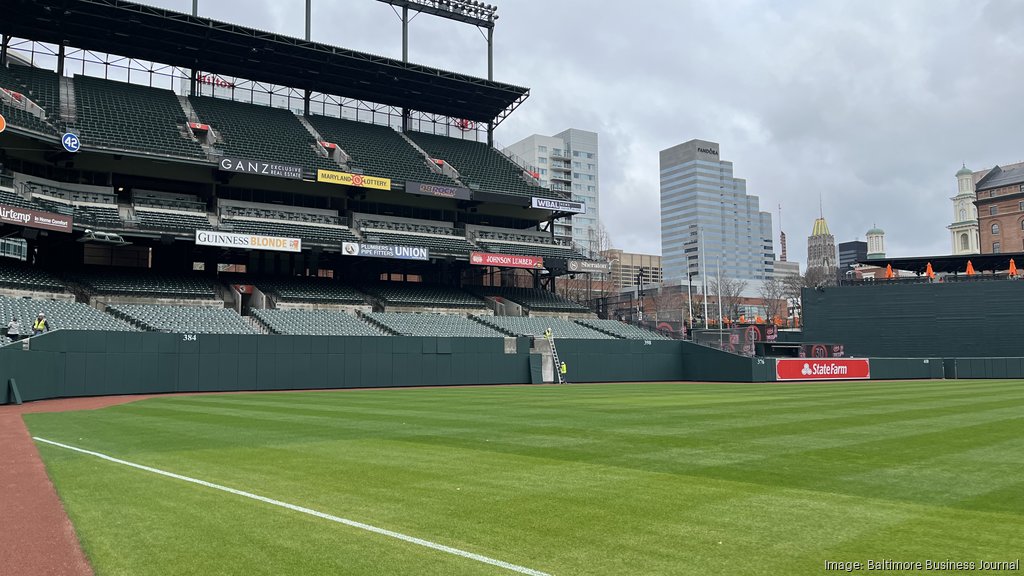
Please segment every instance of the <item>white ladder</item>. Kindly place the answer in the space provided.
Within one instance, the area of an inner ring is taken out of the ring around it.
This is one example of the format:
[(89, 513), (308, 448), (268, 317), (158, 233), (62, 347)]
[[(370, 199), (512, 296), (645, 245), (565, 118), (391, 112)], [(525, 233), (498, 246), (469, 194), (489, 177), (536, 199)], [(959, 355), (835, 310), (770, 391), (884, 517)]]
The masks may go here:
[(561, 371), (561, 364), (555, 343), (553, 333), (549, 331), (549, 337), (548, 339), (552, 354), (554, 365), (554, 370), (559, 384), (566, 384), (564, 377)]

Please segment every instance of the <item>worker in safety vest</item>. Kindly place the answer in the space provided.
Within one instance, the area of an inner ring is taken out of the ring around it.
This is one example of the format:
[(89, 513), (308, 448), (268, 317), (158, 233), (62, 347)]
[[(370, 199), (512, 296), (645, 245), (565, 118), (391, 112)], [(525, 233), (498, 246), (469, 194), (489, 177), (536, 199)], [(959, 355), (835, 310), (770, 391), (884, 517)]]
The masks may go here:
[(32, 327), (33, 335), (38, 335), (49, 330), (48, 323), (43, 312), (40, 312), (34, 322)]
[(552, 330), (549, 328), (547, 328), (544, 333), (544, 338), (550, 340), (552, 336)]
[(563, 360), (560, 365), (560, 372), (562, 376), (562, 380), (566, 382), (567, 366), (566, 364)]

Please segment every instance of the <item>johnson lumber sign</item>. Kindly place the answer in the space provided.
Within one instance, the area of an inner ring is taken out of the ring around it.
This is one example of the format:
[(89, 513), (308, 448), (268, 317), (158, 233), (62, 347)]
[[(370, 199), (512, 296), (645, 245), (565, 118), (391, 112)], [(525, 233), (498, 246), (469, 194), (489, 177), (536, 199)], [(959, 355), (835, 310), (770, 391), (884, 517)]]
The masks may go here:
[(472, 252), (470, 258), (470, 263), (474, 265), (506, 267), (517, 268), (540, 269), (544, 267), (543, 258), (539, 257), (476, 252)]
[(7, 205), (0, 205), (0, 222), (35, 228), (68, 233), (72, 232), (73, 220), (72, 216), (30, 209), (15, 207)]

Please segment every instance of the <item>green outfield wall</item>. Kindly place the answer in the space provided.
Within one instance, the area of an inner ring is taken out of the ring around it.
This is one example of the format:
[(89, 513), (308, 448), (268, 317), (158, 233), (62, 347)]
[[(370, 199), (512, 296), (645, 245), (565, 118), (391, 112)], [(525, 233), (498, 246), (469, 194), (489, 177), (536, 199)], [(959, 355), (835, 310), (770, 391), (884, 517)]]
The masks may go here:
[(842, 286), (803, 290), (803, 341), (844, 344), (847, 355), (867, 357), (1024, 357), (1024, 307), (1019, 306), (1024, 298), (1024, 281), (1000, 280), (987, 281), (908, 284), (878, 282), (872, 285)]

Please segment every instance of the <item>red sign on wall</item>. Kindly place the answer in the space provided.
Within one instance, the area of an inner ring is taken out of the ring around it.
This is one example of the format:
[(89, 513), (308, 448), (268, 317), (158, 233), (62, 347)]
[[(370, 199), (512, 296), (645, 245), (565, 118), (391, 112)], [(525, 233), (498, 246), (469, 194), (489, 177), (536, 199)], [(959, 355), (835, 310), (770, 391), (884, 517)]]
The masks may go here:
[(8, 223), (21, 226), (69, 233), (72, 232), (73, 220), (72, 216), (30, 209), (26, 209), (8, 205), (0, 205), (0, 223)]
[(520, 268), (539, 269), (543, 268), (543, 258), (534, 256), (511, 255), (490, 253), (472, 252), (470, 258), (470, 263), (475, 265)]
[(868, 359), (822, 358), (807, 358), (803, 359), (776, 359), (776, 380), (781, 381), (804, 380), (839, 380), (870, 379), (870, 367)]

